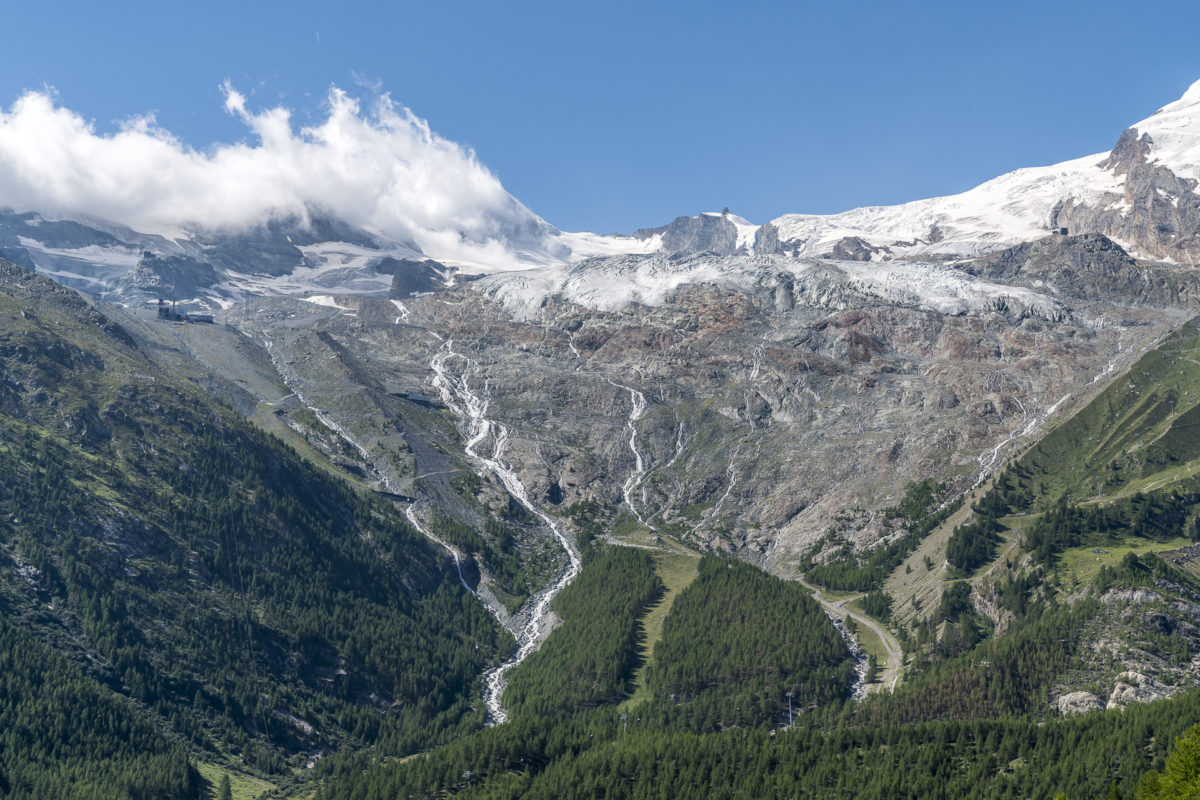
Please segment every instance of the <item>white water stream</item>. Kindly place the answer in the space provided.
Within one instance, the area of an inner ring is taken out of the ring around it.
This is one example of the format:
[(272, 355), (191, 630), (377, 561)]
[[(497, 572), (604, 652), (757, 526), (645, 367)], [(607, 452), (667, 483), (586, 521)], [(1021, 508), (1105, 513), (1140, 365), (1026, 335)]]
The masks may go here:
[(380, 469), (365, 446), (339, 423), (308, 399), (301, 385), (304, 381), (285, 367), (285, 362), (277, 353), (271, 340), (263, 336), (261, 341), (275, 370), (291, 393), (276, 401), (277, 403), (294, 395), (300, 403), (316, 417), (320, 423), (335, 433), (358, 452), (364, 463), (375, 472), (383, 489), (391, 494), (399, 494), (400, 490), (385, 472)]
[(869, 670), (869, 659), (857, 636), (850, 631), (844, 619), (835, 613), (823, 608), (829, 619), (842, 637), (855, 660), (855, 680), (850, 688), (852, 700), (860, 701), (867, 695), (867, 685), (866, 680)]
[(396, 316), (395, 324), (407, 323), (410, 316), (410, 311), (401, 301), (393, 299), (391, 301), (400, 313), (400, 316)]
[[(500, 724), (508, 719), (502, 704), (502, 697), (506, 684), (505, 674), (536, 651), (545, 635), (544, 627), (552, 599), (580, 572), (581, 562), (575, 547), (556, 522), (533, 503), (525, 487), (511, 467), (502, 458), (509, 436), (507, 427), (486, 417), (490, 402), (486, 380), (481, 393), (472, 388), (471, 379), (481, 371), (477, 362), (453, 350), (453, 339), (447, 339), (429, 362), (434, 375), (430, 382), (439, 392), (444, 403), (459, 421), (467, 440), (464, 450), (467, 456), (481, 468), (494, 474), (513, 498), (548, 526), (567, 554), (568, 562), (561, 574), (544, 589), (526, 602), (531, 608), (524, 627), (514, 632), (518, 647), (514, 655), (485, 674), (485, 699), (489, 724)], [(491, 455), (484, 455), (477, 449), (491, 440)], [(459, 363), (462, 370), (451, 370), (450, 365)]]
[(633, 500), (633, 494), (646, 474), (644, 459), (638, 447), (638, 435), (635, 423), (646, 414), (649, 406), (644, 394), (639, 390), (615, 382), (610, 379), (606, 379), (609, 384), (629, 392), (632, 406), (626, 426), (629, 432), (629, 447), (635, 459), (635, 469), (626, 480), (622, 487), (623, 499), (641, 525), (652, 530), (656, 529), (642, 515)]
[[(1133, 351), (1133, 345), (1130, 345), (1119, 351), (1100, 373), (1093, 378), (1092, 383), (1096, 383), (1109, 374), (1113, 372), (1117, 364), (1122, 357), (1130, 355)], [(1118, 341), (1119, 348), (1124, 336), (1123, 333), (1121, 337)]]
[(1015, 399), (1022, 412), (1022, 422), (1026, 422), (1025, 426), (1015, 428), (1011, 434), (992, 448), (980, 454), (978, 461), (980, 469), (973, 487), (977, 487), (998, 468), (1002, 461), (1001, 452), (1010, 444), (1019, 439), (1027, 438), (1041, 428), (1072, 395), (1068, 393), (1062, 397), (1042, 413), (1030, 415), (1026, 410), (1023, 403)]

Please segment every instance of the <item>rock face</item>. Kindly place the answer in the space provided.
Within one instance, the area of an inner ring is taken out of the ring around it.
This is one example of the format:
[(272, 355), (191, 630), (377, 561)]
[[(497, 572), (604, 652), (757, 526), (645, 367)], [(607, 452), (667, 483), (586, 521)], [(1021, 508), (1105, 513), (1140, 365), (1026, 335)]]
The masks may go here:
[(1103, 709), (1105, 706), (1103, 701), (1095, 695), (1086, 691), (1075, 691), (1060, 696), (1055, 702), (1055, 706), (1064, 717), (1087, 713), (1091, 711)]
[(1149, 702), (1170, 696), (1172, 692), (1170, 688), (1138, 672), (1127, 671), (1118, 675), (1115, 685), (1106, 705), (1107, 709), (1120, 708), (1135, 702)]
[(662, 235), (662, 249), (666, 252), (711, 252), (718, 255), (730, 255), (737, 252), (738, 231), (736, 226), (725, 215), (703, 214), (698, 216), (680, 216), (666, 226), (649, 229), (640, 229), (632, 235), (639, 239), (648, 239), (656, 235)]
[(1123, 132), (1115, 147), (1101, 166), (1124, 178), (1123, 194), (1106, 196), (1101, 202), (1081, 203), (1072, 198), (1065, 199), (1054, 209), (1049, 223), (1052, 228), (1067, 227), (1069, 231), (1085, 231), (1099, 233), (1129, 242), (1140, 251), (1156, 257), (1192, 264), (1200, 259), (1200, 195), (1196, 194), (1197, 180), (1178, 176), (1151, 156), (1153, 140), (1149, 134), (1139, 134), (1135, 127)]
[(795, 306), (794, 283), (792, 276), (782, 272), (779, 276), (779, 282), (774, 291), (774, 307), (776, 312), (785, 313), (791, 311)]
[(235, 232), (204, 232), (196, 237), (203, 250), (207, 261), (219, 264), (225, 269), (250, 274), (260, 274), (277, 277), (291, 272), (304, 261), (303, 247), (320, 243), (333, 242), (345, 243), (362, 247), (374, 247), (374, 241), (366, 232), (331, 217), (311, 215), (307, 220), (288, 218), (268, 221), (258, 226)]
[(1200, 296), (1200, 279), (1193, 268), (1137, 261), (1111, 239), (1101, 234), (1084, 234), (1076, 236), (1052, 235), (979, 259), (964, 266), (965, 271), (1002, 283), (1022, 285), (1054, 295), (1097, 301), (1168, 307), (1193, 307)]
[(826, 256), (835, 260), (856, 261), (871, 261), (874, 254), (882, 252), (881, 248), (875, 247), (860, 237), (845, 237), (835, 243), (831, 252)]
[(77, 222), (66, 220), (47, 220), (34, 213), (9, 213), (0, 213), (0, 246), (17, 253), (25, 250), (26, 243), (35, 232), (41, 239), (51, 240), (61, 249), (76, 249), (90, 247), (108, 247), (123, 244), (118, 238), (108, 232)]
[(135, 267), (117, 281), (118, 291), (125, 296), (141, 292), (149, 299), (183, 300), (193, 298), (218, 281), (217, 274), (211, 265), (185, 256), (172, 256), (160, 257), (149, 251), (144, 251)]
[(380, 274), (391, 274), (393, 278), (388, 296), (394, 299), (404, 299), (415, 294), (432, 292), (444, 287), (446, 281), (445, 277), (452, 272), (444, 265), (432, 260), (397, 259), (388, 257), (380, 261), (375, 267)]
[[(439, 404), (429, 383), (434, 359), (485, 398), (487, 419), (504, 426), (503, 441), (483, 440), (483, 453), (496, 446), (538, 501), (566, 509), (593, 502), (595, 519), (607, 525), (623, 514), (692, 544), (735, 552), (785, 574), (845, 509), (863, 509), (847, 537), (866, 543), (881, 533), (870, 512), (897, 502), (907, 482), (931, 476), (966, 488), (1056, 413), (1064, 413), (1093, 388), (1093, 377), (1133, 356), (1183, 315), (1151, 306), (1155, 291), (1122, 305), (1102, 284), (1138, 283), (1145, 268), (1098, 238), (1066, 237), (1049, 253), (1017, 252), (959, 271), (935, 267), (818, 262), (798, 266), (781, 257), (614, 258), (581, 264), (557, 289), (543, 287), (517, 315), (507, 303), (527, 278), (495, 278), (406, 301), (403, 321), (384, 298), (338, 297), (339, 310), (261, 298), (229, 319), (269, 347), (275, 358), (305, 386), (327, 387), (308, 399), (396, 470), (390, 480), (402, 493), (455, 495), (442, 473), (474, 470), (455, 453), (442, 418), (412, 409), (412, 397)], [(593, 291), (648, 281), (660, 266), (698, 278), (661, 291), (654, 302), (599, 303)], [(999, 278), (1032, 286), (1041, 279), (1044, 292), (998, 283)]]
[(778, 228), (773, 224), (769, 222), (759, 227), (755, 236), (754, 250), (757, 255), (777, 255), (785, 252), (780, 242)]
[(405, 243), (379, 242), (368, 232), (315, 213), (302, 220), (293, 218), (270, 221), (238, 231), (204, 231), (180, 232), (174, 237), (140, 233), (116, 224), (94, 221), (49, 220), (33, 213), (16, 213), (0, 210), (0, 256), (33, 270), (47, 274), (64, 284), (104, 300), (132, 305), (157, 298), (184, 301), (188, 306), (215, 310), (241, 296), (266, 293), (327, 294), (332, 290), (387, 294), (389, 278), (374, 267), (420, 254)]

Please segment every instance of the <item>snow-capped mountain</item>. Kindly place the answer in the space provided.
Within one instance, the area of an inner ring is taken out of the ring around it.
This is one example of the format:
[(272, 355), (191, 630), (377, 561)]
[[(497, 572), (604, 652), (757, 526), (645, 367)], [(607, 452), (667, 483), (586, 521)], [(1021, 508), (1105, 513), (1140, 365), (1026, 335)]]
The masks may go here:
[(1194, 251), (1187, 241), (1196, 234), (1198, 220), (1191, 214), (1184, 224), (1172, 220), (1166, 235), (1149, 236), (1134, 225), (1138, 212), (1163, 201), (1181, 213), (1200, 202), (1193, 191), (1200, 172), (1200, 85), (1198, 81), (1178, 100), (1130, 127), (1120, 138), (1114, 150), (1044, 167), (1021, 169), (992, 180), (961, 194), (884, 207), (867, 207), (829, 216), (790, 214), (771, 221), (779, 243), (775, 251), (813, 257), (829, 257), (838, 246), (854, 252), (854, 257), (881, 260), (897, 257), (926, 258), (973, 257), (1043, 236), (1063, 227), (1073, 233), (1100, 232), (1129, 245), (1135, 253), (1163, 259), (1190, 260)]
[[(491, 223), (472, 223), (469, 229), (423, 229), (419, 238), (398, 239), (311, 207), (241, 227), (146, 232), (104, 220), (36, 209), (0, 214), (0, 255), (94, 294), (129, 303), (162, 297), (216, 307), (248, 295), (358, 293), (399, 296), (454, 283), (456, 276), (492, 275), (479, 286), (524, 314), (548, 294), (562, 292), (577, 303), (607, 309), (635, 299), (647, 304), (683, 283), (757, 280), (748, 274), (770, 268), (796, 273), (809, 269), (805, 261), (864, 262), (904, 261), (938, 263), (976, 257), (1061, 231), (1105, 234), (1136, 256), (1190, 264), (1200, 258), (1200, 198), (1195, 191), (1200, 174), (1200, 81), (1179, 99), (1121, 133), (1114, 150), (1048, 166), (1016, 170), (961, 194), (890, 206), (866, 207), (831, 215), (786, 214), (759, 226), (727, 211), (710, 212), (622, 236), (564, 232), (554, 228), (496, 185), (488, 193), (502, 195)], [(707, 259), (669, 259), (668, 254), (703, 254)], [(753, 264), (755, 257), (775, 256), (771, 264)], [(715, 264), (712, 257), (736, 259)]]
[[(890, 206), (866, 207), (831, 215), (788, 214), (756, 227), (727, 211), (680, 218), (665, 226), (637, 231), (631, 238), (656, 255), (590, 260), (568, 265), (545, 265), (523, 272), (492, 275), (478, 285), (519, 315), (531, 316), (543, 297), (554, 294), (591, 308), (610, 309), (634, 300), (656, 306), (667, 293), (688, 282), (744, 286), (762, 280), (762, 273), (775, 272), (804, 285), (822, 261), (855, 285), (877, 288), (871, 293), (897, 301), (904, 294), (912, 305), (943, 311), (957, 303), (970, 310), (985, 308), (1003, 294), (995, 286), (963, 285), (939, 264), (975, 258), (1058, 233), (1101, 233), (1138, 257), (1191, 265), (1200, 258), (1200, 197), (1195, 192), (1200, 169), (1200, 85), (1197, 81), (1183, 97), (1121, 133), (1114, 150), (1053, 165), (1016, 170), (961, 194)], [(1009, 298), (1016, 307), (1050, 309), (1050, 298)], [(670, 259), (668, 254), (701, 254), (705, 257)], [(854, 267), (853, 262), (873, 262), (876, 267)]]

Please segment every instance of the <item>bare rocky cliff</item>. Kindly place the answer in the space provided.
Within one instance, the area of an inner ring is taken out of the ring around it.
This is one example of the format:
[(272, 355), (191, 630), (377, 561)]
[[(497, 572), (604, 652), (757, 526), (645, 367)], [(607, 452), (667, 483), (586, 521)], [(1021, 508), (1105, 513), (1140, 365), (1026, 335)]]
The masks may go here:
[[(1048, 300), (1021, 305), (1003, 297), (972, 306), (931, 307), (926, 286), (885, 296), (847, 264), (823, 261), (781, 272), (782, 260), (760, 259), (753, 281), (736, 286), (705, 283), (681, 285), (656, 306), (634, 303), (605, 312), (549, 295), (532, 316), (517, 316), (479, 287), (467, 286), (397, 302), (371, 297), (340, 297), (334, 309), (291, 300), (261, 298), (230, 313), (230, 321), (269, 346), (278, 367), (300, 385), (313, 387), (307, 397), (369, 452), (396, 492), (453, 499), (455, 476), (472, 471), (460, 453), (467, 431), (445, 412), (431, 383), (434, 358), (451, 346), (459, 359), (444, 362), (487, 403), (486, 416), (504, 427), (503, 457), (540, 505), (560, 517), (585, 503), (605, 528), (625, 520), (696, 545), (727, 550), (788, 573), (799, 554), (834, 524), (865, 545), (881, 533), (874, 512), (895, 502), (908, 482), (932, 476), (966, 489), (1055, 417), (1087, 397), (1099, 377), (1142, 350), (1184, 315), (1175, 304), (1192, 305), (1194, 282), (1188, 275), (1165, 276), (1099, 237), (1057, 237), (971, 264), (954, 279), (1036, 286)], [(485, 503), (503, 504), (505, 494), (496, 486)], [(955, 278), (934, 270), (931, 281)]]
[(1191, 264), (1200, 260), (1200, 195), (1196, 194), (1197, 180), (1181, 177), (1152, 156), (1153, 139), (1149, 133), (1140, 134), (1135, 127), (1125, 130), (1108, 157), (1101, 165), (1124, 179), (1123, 193), (1106, 196), (1101, 202), (1083, 203), (1071, 198), (1064, 199), (1053, 211), (1049, 223), (1051, 228), (1066, 227), (1069, 232), (1099, 233), (1126, 242), (1139, 252), (1158, 258)]

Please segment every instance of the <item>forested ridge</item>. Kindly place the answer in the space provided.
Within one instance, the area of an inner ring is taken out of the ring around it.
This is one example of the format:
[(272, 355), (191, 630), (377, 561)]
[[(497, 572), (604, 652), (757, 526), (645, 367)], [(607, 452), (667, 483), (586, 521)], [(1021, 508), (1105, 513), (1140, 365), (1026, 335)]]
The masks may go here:
[[(14, 636), (69, 664), (70, 686), (80, 687), (82, 723), (93, 706), (103, 714), (79, 735), (99, 737), (96, 755), (118, 771), (133, 745), (142, 754), (128, 763), (130, 774), (143, 774), (150, 763), (173, 764), (162, 775), (175, 781), (165, 797), (196, 788), (183, 753), (235, 762), (260, 775), (287, 776), (315, 754), (375, 745), (385, 752), (403, 753), (451, 738), (483, 721), (474, 701), (480, 673), (511, 647), (511, 638), (453, 578), (445, 556), (411, 528), (392, 501), (350, 488), (144, 355), (130, 335), (74, 293), (21, 269), (0, 267), (0, 603), (4, 610), (6, 642)], [(5, 749), (3, 765), (9, 784), (49, 786), (60, 763), (31, 746)], [(60, 686), (34, 681), (39, 671), (17, 668), (7, 676), (6, 697), (62, 698)], [(60, 714), (24, 714), (29, 741), (52, 742)], [(61, 752), (84, 753), (64, 740)], [(103, 756), (119, 737), (127, 743)]]
[[(435, 798), (448, 794), (482, 798), (668, 797), (995, 798), (1051, 797), (1063, 791), (1073, 798), (1133, 797), (1146, 772), (1162, 768), (1172, 741), (1200, 718), (1200, 689), (1155, 703), (1063, 719), (1045, 702), (1057, 679), (1073, 665), (1085, 625), (1098, 613), (1096, 601), (1026, 610), (1023, 624), (1005, 636), (988, 638), (956, 655), (930, 655), (892, 695), (876, 694), (857, 704), (842, 696), (817, 705), (802, 704), (790, 729), (779, 715), (738, 719), (726, 700), (746, 697), (737, 677), (714, 682), (724, 688), (695, 697), (692, 714), (681, 714), (680, 698), (660, 695), (622, 714), (617, 706), (585, 708), (555, 718), (523, 716), (403, 763), (364, 769), (362, 763), (331, 763), (322, 799), (372, 800), (395, 797)], [(1145, 585), (1148, 576), (1169, 574), (1167, 566), (1145, 567), (1131, 561), (1120, 572), (1104, 573), (1096, 580), (1103, 587)], [(751, 595), (772, 596), (772, 579), (749, 569), (739, 587)], [(711, 557), (700, 568), (711, 582), (739, 570)], [(671, 646), (654, 653), (669, 663)], [(688, 653), (711, 667), (713, 657)], [(785, 681), (772, 687), (782, 701)], [(698, 578), (696, 596), (708, 594)], [(703, 653), (707, 649), (702, 639), (693, 650)]]
[(675, 724), (695, 730), (710, 730), (733, 725), (765, 725), (786, 717), (787, 701), (784, 693), (792, 692), (794, 707), (818, 706), (844, 699), (853, 680), (855, 663), (846, 644), (823, 611), (799, 584), (774, 578), (743, 562), (709, 556), (700, 561), (698, 578), (680, 594), (664, 624), (663, 635), (656, 647), (646, 682), (661, 703), (647, 714), (660, 714)]
[[(1041, 725), (1023, 720), (940, 722), (919, 725), (839, 728), (830, 731), (801, 726), (785, 731), (739, 729), (717, 734), (631, 730), (628, 734), (602, 733), (604, 726), (596, 723), (589, 747), (558, 759), (535, 776), (513, 774), (465, 792), (460, 779), (456, 787), (462, 796), (484, 798), (769, 798), (801, 797), (824, 798), (1049, 798), (1064, 790), (1072, 797), (1104, 797), (1113, 789), (1121, 796), (1132, 797), (1143, 772), (1162, 765), (1171, 740), (1192, 725), (1200, 712), (1200, 696), (1194, 692), (1173, 702), (1128, 708), (1125, 713), (1099, 714)], [(367, 798), (397, 796), (367, 793), (347, 796)], [(433, 797), (432, 791), (413, 796)]]
[[(787, 691), (793, 691), (796, 708), (837, 707), (847, 698), (854, 663), (845, 644), (825, 614), (798, 584), (783, 581), (739, 561), (707, 555), (699, 564), (699, 576), (677, 598), (654, 654), (647, 701), (631, 706), (618, 706), (632, 688), (620, 680), (596, 681), (596, 675), (628, 677), (637, 611), (656, 595), (659, 586), (646, 552), (608, 546), (590, 552), (581, 576), (562, 593), (564, 621), (539, 652), (515, 670), (506, 700), (514, 700), (513, 720), (399, 764), (366, 769), (362, 758), (334, 759), (327, 766), (322, 799), (349, 798), (435, 797), (446, 791), (464, 791), (467, 770), (483, 796), (520, 796), (535, 789), (544, 770), (581, 757), (584, 753), (627, 736), (633, 741), (660, 731), (669, 738), (684, 730), (708, 733), (750, 729), (765, 731), (787, 721)], [(612, 599), (613, 584), (631, 588), (643, 603)], [(586, 619), (572, 632), (572, 620), (588, 608)], [(590, 778), (579, 785), (595, 785)]]
[(0, 796), (33, 800), (48, 798), (143, 798), (147, 800), (202, 797), (203, 784), (182, 744), (162, 735), (130, 700), (117, 695), (33, 637), (8, 622), (8, 609), (0, 602)]

